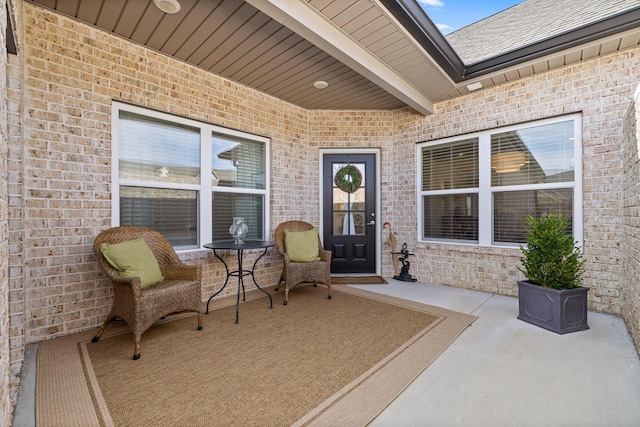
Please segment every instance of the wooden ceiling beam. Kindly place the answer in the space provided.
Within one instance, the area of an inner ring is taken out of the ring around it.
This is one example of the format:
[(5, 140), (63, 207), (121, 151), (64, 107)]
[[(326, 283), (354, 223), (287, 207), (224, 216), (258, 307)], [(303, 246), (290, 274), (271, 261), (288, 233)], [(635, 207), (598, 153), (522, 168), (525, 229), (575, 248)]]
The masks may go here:
[(320, 14), (305, 1), (277, 0), (246, 0), (248, 3), (303, 37), (374, 83), (390, 93), (420, 113), (426, 115), (433, 114), (434, 109), (432, 100), (370, 52), (359, 44)]

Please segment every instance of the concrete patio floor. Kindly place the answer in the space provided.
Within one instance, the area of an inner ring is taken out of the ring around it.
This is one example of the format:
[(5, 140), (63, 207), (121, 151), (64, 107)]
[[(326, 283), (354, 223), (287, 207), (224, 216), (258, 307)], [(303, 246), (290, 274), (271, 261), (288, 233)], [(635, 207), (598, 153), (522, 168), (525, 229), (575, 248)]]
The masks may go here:
[(518, 299), (440, 285), (402, 282), (388, 279), (389, 286), (360, 286), (369, 290), (475, 315), (479, 318), (386, 409), (371, 423), (370, 427), (397, 426), (489, 426), (493, 427), (510, 426), (594, 426), (625, 427), (640, 426), (640, 360), (622, 319), (614, 316), (590, 312), (588, 318), (589, 330), (559, 335), (518, 320)]
[[(518, 320), (518, 302), (515, 298), (433, 284), (402, 282), (387, 278), (389, 285), (359, 285), (368, 290), (476, 315), (478, 319), (468, 328), (388, 407), (371, 423), (371, 427), (456, 426), (490, 427), (587, 426), (631, 427), (640, 426), (640, 360), (622, 319), (612, 316), (590, 312), (588, 322), (591, 329), (566, 335), (558, 335)], [(36, 348), (30, 346), (27, 352), (20, 395), (13, 427), (34, 427), (34, 380)]]

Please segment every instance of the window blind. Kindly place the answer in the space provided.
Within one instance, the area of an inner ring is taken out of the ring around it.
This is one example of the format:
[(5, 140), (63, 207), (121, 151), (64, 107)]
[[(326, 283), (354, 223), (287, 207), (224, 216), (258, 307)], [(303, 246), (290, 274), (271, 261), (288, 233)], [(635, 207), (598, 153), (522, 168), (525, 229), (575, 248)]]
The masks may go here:
[[(571, 224), (573, 208), (573, 189), (556, 189), (521, 191), (494, 192), (494, 210), (493, 215), (494, 243), (522, 243), (526, 241), (526, 233), (525, 229), (526, 217), (530, 215), (541, 218), (550, 213), (561, 213)], [(566, 232), (571, 233), (571, 228)]]
[(478, 138), (473, 138), (436, 146), (426, 147), (422, 148), (422, 191), (468, 188), (478, 187), (479, 178), (478, 169)]
[(199, 129), (160, 120), (125, 111), (120, 111), (119, 134), (119, 177), (125, 179), (133, 179), (192, 184), (197, 184), (199, 180), (200, 164), (200, 133)]
[(581, 208), (582, 203), (581, 162), (581, 118), (579, 113), (522, 124), (476, 132), (456, 140), (449, 138), (440, 142), (429, 141), (419, 145), (420, 168), (418, 172), (421, 183), (421, 239), (463, 241), (485, 245), (500, 244), (512, 245), (525, 243), (525, 220), (528, 215), (540, 217), (552, 212), (563, 214), (573, 225), (572, 231), (578, 241), (582, 239)]
[(148, 227), (161, 233), (175, 246), (196, 246), (198, 242), (197, 238), (198, 210), (197, 191), (159, 189), (121, 186), (120, 191), (120, 225), (139, 225)]
[(262, 240), (264, 198), (262, 195), (244, 194), (238, 194), (222, 192), (214, 192), (212, 195), (212, 219), (213, 241), (227, 240), (231, 240), (231, 236), (229, 230), (234, 217), (242, 217), (249, 230), (245, 239), (252, 240)]
[(548, 183), (573, 182), (574, 178), (574, 143), (573, 120), (548, 125), (531, 127), (525, 129), (498, 133), (491, 135), (492, 173), (492, 186), (520, 185)]
[(212, 164), (213, 182), (214, 186), (257, 189), (266, 189), (265, 178), (265, 147), (263, 143), (241, 139), (231, 138), (225, 137), (221, 135), (214, 134), (212, 144)]

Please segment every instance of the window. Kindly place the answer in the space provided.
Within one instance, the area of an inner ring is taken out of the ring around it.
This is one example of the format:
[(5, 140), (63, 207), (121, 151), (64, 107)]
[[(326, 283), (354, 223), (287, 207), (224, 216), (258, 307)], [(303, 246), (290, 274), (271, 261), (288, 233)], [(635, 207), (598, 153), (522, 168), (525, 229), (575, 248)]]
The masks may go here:
[(421, 188), (419, 196), (421, 241), (443, 241), (487, 245), (518, 245), (525, 242), (525, 218), (529, 215), (541, 217), (550, 212), (562, 213), (572, 224), (572, 232), (577, 241), (582, 241), (581, 151), (581, 120), (578, 114), (436, 141), (418, 144), (417, 155), (419, 160), (418, 177)]
[(248, 239), (264, 240), (268, 230), (268, 159), (269, 139), (258, 136), (120, 103), (113, 103), (113, 173), (114, 191), (112, 221), (114, 225), (143, 225), (161, 232), (177, 249), (193, 249), (211, 241), (230, 240), (229, 228), (234, 217), (243, 217), (249, 228)]
[[(212, 148), (212, 210), (214, 219), (213, 224), (213, 240), (229, 240), (229, 228), (233, 217), (243, 217), (249, 230), (247, 235), (248, 239), (263, 240), (265, 199), (266, 177), (265, 161), (266, 155), (264, 142), (233, 138), (214, 132)], [(222, 221), (214, 220), (221, 217)]]
[(478, 138), (470, 138), (425, 148), (422, 153), (422, 191), (429, 195), (423, 198), (424, 224), (424, 235), (435, 239), (457, 239), (478, 242), (478, 198), (479, 176), (478, 149)]

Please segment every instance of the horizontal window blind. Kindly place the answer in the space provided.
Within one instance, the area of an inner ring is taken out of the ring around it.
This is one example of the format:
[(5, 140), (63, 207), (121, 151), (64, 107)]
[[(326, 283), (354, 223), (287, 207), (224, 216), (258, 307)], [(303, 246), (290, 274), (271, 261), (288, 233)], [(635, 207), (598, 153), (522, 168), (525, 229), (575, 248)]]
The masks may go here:
[[(522, 243), (526, 241), (525, 225), (527, 216), (530, 215), (541, 218), (550, 213), (561, 213), (571, 224), (573, 208), (573, 189), (550, 189), (543, 190), (498, 192), (494, 193), (494, 243)], [(571, 228), (566, 232), (571, 233)]]
[(213, 241), (232, 240), (232, 236), (229, 232), (234, 217), (242, 217), (248, 228), (246, 239), (251, 240), (262, 240), (264, 199), (264, 196), (260, 195), (246, 194), (238, 194), (222, 192), (214, 192), (212, 195), (212, 219)]
[(478, 238), (478, 193), (470, 194), (440, 195), (423, 196), (423, 203), (424, 220), (423, 231), (423, 238), (448, 239), (453, 239), (473, 242), (477, 242)]
[(530, 215), (540, 218), (550, 213), (560, 213), (572, 223), (572, 232), (579, 242), (582, 237), (581, 134), (581, 119), (579, 113), (568, 116), (560, 117), (484, 131), (462, 136), (459, 140), (449, 138), (440, 142), (426, 142), (418, 145), (419, 167), (418, 175), (421, 181), (420, 204), (422, 219), (420, 223), (421, 238), (426, 240), (453, 241), (486, 245), (501, 244), (510, 246), (525, 243), (525, 219)]
[(175, 246), (196, 246), (198, 242), (198, 203), (196, 191), (172, 190), (122, 186), (120, 190), (120, 225), (139, 225), (148, 227), (161, 233)]
[(263, 143), (234, 138), (230, 138), (220, 135), (214, 134), (212, 144), (212, 162), (213, 186), (244, 188), (255, 189), (266, 189), (265, 178), (266, 174), (265, 167), (265, 147)]
[(422, 191), (442, 190), (478, 187), (479, 182), (478, 147), (478, 138), (472, 138), (451, 143), (422, 148)]
[(248, 239), (263, 240), (267, 234), (269, 195), (269, 142), (268, 138), (114, 101), (112, 115), (114, 122), (114, 148), (113, 171), (117, 180), (114, 184), (114, 196), (119, 200), (114, 205), (114, 222), (123, 225), (143, 225), (159, 231), (178, 249), (190, 249), (211, 241), (228, 240), (232, 238), (228, 231), (234, 217), (242, 217), (249, 228)]
[(575, 165), (573, 120), (564, 122), (493, 134), (491, 140), (492, 186), (521, 185), (530, 184), (572, 182), (574, 178), (574, 171)]
[(199, 183), (200, 164), (200, 133), (199, 129), (164, 121), (125, 111), (120, 111), (119, 132), (119, 176), (123, 179), (152, 180), (154, 181), (193, 184)]

